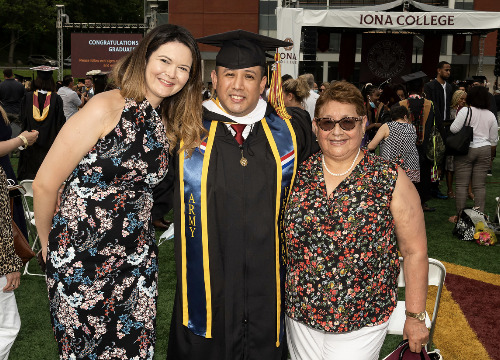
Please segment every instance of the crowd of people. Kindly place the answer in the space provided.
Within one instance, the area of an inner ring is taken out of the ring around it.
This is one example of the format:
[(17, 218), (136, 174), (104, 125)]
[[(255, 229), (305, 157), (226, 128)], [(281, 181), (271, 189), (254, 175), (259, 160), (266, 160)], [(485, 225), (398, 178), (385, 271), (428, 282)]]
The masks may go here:
[[(486, 177), (497, 148), (498, 125), (488, 90), (478, 81), (460, 89), (448, 82), (452, 65), (440, 61), (434, 79), (426, 83), (422, 72), (402, 76), (403, 83), (379, 87), (367, 83), (360, 89), (346, 81), (315, 83), (313, 75), (283, 76), (281, 84), (266, 91), (266, 53), (289, 43), (241, 30), (196, 39), (185, 29), (175, 25), (160, 25), (148, 33), (136, 48), (114, 66), (109, 87), (104, 78), (86, 78), (84, 84), (67, 74), (59, 85), (53, 81), (53, 68), (41, 67), (28, 92), (6, 69), (0, 88), (3, 119), (0, 153), (6, 175), (16, 182), (7, 154), (22, 145), (17, 178), (33, 180), (35, 219), (46, 270), (51, 320), (61, 359), (91, 358), (152, 359), (155, 350), (158, 255), (154, 226), (173, 208), (177, 281), (167, 359), (282, 359), (288, 352), (292, 359), (378, 359), (390, 316), (396, 305), (400, 255), (404, 258), (406, 317), (404, 332), (412, 352), (420, 352), (429, 339), (423, 318), (427, 293), (427, 244), (423, 211), (434, 211), (427, 203), (430, 197), (456, 198), (455, 222), (469, 193), (480, 210), (484, 210)], [(0, 256), (10, 261), (0, 268), (1, 300), (9, 298), (10, 320), (0, 317), (0, 326), (10, 327), (8, 336), (0, 335), (0, 358), (7, 357), (20, 325), (13, 290), (19, 286), (19, 260), (12, 249), (12, 233), (2, 228)], [(468, 155), (428, 158), (431, 136), (458, 132), (467, 120), (475, 133)], [(220, 47), (208, 87), (203, 89), (201, 57), (197, 42)], [(0, 170), (1, 212), (8, 215), (6, 177)], [(21, 133), (13, 137), (9, 121), (21, 124)], [(440, 177), (447, 182), (447, 196), (439, 192)]]

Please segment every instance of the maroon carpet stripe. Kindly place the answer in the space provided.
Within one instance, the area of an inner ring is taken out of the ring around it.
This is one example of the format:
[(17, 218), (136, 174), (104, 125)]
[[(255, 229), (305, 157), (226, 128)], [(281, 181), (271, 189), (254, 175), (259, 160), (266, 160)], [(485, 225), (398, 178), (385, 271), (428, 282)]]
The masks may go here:
[[(451, 293), (453, 298), (459, 305), (471, 327), (476, 333), (479, 339), (492, 359), (496, 360), (500, 360), (500, 287), (479, 281), (448, 273), (445, 282), (447, 288)], [(467, 344), (467, 339), (462, 340)]]

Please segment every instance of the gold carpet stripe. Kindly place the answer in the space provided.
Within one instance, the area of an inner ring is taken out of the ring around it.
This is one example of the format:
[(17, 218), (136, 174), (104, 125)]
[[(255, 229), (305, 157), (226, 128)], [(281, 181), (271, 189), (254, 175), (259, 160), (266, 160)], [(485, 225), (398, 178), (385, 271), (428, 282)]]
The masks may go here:
[(445, 267), (447, 272), (452, 274), (461, 276), (491, 284), (496, 286), (500, 286), (500, 275), (486, 272), (481, 270), (474, 269), (467, 267), (442, 261)]
[[(441, 299), (433, 342), (436, 348), (440, 350), (441, 354), (445, 360), (469, 360), (473, 359), (492, 360), (478, 338), (476, 334), (469, 325), (464, 315), (459, 306), (453, 299), (450, 292), (444, 287), (441, 295)], [(434, 306), (434, 301), (437, 291), (437, 287), (431, 286), (429, 290), (426, 307), (429, 314), (431, 314)], [(445, 263), (447, 271), (449, 264)]]

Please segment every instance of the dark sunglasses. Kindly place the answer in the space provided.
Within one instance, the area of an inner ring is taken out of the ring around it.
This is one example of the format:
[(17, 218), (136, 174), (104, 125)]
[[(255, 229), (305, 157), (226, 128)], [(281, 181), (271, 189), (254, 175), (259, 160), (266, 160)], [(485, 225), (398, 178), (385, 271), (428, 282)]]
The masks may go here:
[(331, 131), (335, 126), (338, 123), (341, 129), (348, 131), (354, 129), (357, 121), (361, 121), (364, 117), (345, 117), (339, 120), (334, 120), (331, 118), (326, 117), (322, 118), (314, 118), (321, 130), (326, 131)]

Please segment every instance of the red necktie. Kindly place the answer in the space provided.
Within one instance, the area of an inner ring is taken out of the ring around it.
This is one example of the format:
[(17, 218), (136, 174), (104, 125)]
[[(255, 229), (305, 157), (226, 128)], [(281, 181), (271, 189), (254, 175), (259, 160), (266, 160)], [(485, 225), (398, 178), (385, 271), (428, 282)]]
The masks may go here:
[(242, 145), (244, 141), (244, 139), (242, 135), (244, 128), (245, 130), (246, 125), (244, 124), (231, 124), (231, 127), (236, 131), (235, 140), (239, 143), (237, 144)]

